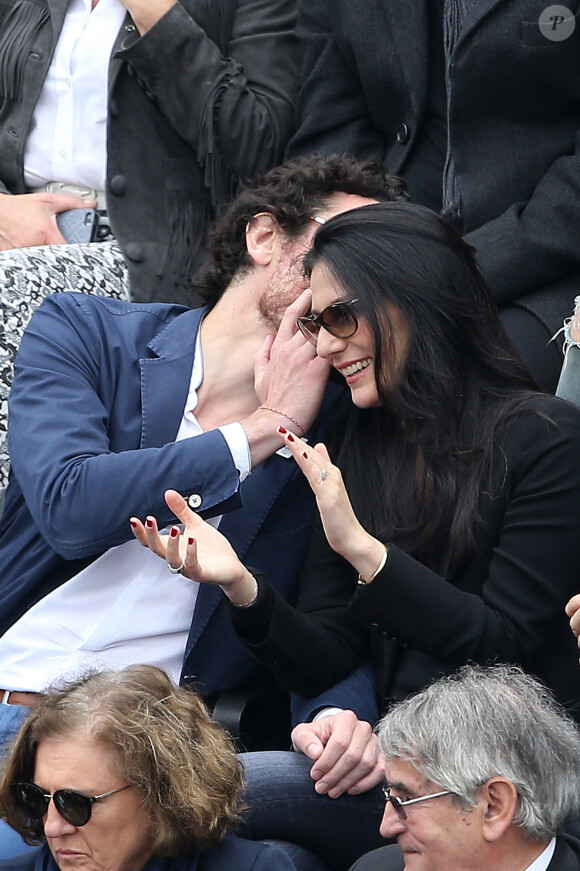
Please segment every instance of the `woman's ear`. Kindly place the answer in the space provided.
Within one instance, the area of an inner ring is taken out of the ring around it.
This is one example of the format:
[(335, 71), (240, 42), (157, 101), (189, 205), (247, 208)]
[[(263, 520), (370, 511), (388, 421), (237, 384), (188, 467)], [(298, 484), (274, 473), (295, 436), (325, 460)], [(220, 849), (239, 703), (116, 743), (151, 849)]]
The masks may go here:
[(267, 266), (271, 263), (272, 259), (280, 244), (280, 228), (274, 216), (268, 213), (257, 213), (248, 223), (246, 230), (246, 245), (248, 253), (256, 265)]
[(513, 823), (518, 807), (518, 794), (515, 786), (508, 778), (496, 777), (486, 782), (480, 789), (480, 800), (483, 804), (481, 821), (482, 825), (482, 832), (485, 839), (490, 842), (499, 840)]

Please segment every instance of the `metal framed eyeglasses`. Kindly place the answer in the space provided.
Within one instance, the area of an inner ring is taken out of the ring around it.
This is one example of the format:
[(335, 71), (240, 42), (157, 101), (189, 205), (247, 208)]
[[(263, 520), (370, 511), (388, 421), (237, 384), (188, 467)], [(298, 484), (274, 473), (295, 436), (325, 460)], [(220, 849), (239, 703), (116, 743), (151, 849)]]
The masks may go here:
[(297, 320), (297, 325), (301, 332), (312, 344), (316, 345), (321, 326), (333, 336), (339, 338), (350, 338), (358, 330), (358, 321), (351, 307), (359, 301), (355, 298), (347, 301), (338, 301), (328, 306), (317, 315), (312, 314), (301, 317)]
[(391, 786), (384, 786), (382, 789), (386, 802), (390, 802), (400, 819), (407, 819), (406, 807), (418, 803), (444, 796), (454, 794), (447, 790), (410, 799), (404, 801), (397, 796), (391, 795)]

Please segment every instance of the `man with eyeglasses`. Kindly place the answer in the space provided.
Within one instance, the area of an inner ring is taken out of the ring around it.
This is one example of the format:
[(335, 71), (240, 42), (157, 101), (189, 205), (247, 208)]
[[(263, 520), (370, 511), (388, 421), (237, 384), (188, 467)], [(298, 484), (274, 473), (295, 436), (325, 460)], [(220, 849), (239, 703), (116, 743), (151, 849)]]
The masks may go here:
[[(16, 362), (10, 405), (9, 443), (12, 468), (0, 530), (0, 739), (14, 732), (45, 686), (56, 678), (95, 664), (115, 668), (136, 662), (162, 666), (177, 681), (194, 685), (211, 704), (218, 694), (259, 678), (261, 668), (237, 639), (220, 591), (182, 578), (179, 566), (164, 563), (134, 540), (129, 518), (155, 515), (165, 527), (176, 521), (163, 496), (167, 489), (177, 489), (193, 509), (214, 520), (246, 562), (276, 579), (281, 595), (292, 598), (309, 540), (314, 505), (309, 488), (292, 459), (282, 451), (277, 426), (295, 426), (307, 439), (321, 440), (341, 407), (342, 387), (327, 380), (329, 368), (297, 330), (296, 319), (309, 311), (310, 299), (300, 262), (320, 222), (341, 211), (381, 199), (406, 198), (403, 184), (385, 173), (381, 162), (336, 157), (298, 159), (274, 170), (237, 197), (216, 227), (206, 271), (197, 284), (208, 307), (194, 310), (174, 305), (141, 305), (71, 293), (51, 296), (37, 310), (24, 336)], [(364, 720), (376, 717), (375, 700), (357, 711)], [(347, 690), (336, 695), (341, 708), (356, 707)]]
[(580, 841), (561, 833), (568, 819), (580, 813), (580, 734), (577, 726), (539, 682), (513, 667), (467, 667), (452, 677), (445, 678), (393, 708), (379, 725), (379, 743), (384, 759), (386, 805), (380, 829), (384, 838), (396, 839), (397, 846), (385, 847), (363, 856), (351, 871), (475, 871), (576, 871), (580, 866)]

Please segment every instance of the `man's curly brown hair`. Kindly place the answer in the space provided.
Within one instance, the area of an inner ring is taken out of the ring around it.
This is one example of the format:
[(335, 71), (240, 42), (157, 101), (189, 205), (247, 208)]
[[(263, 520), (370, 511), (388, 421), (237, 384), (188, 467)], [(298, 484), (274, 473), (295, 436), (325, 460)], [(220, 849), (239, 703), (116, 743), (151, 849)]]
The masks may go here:
[(5, 761), (0, 782), (0, 816), (19, 833), (28, 844), (45, 843), (42, 821), (28, 820), (18, 810), (11, 796), (10, 784), (14, 782), (33, 782), (37, 747), (43, 740), (80, 735), (102, 744), (115, 755), (120, 777), (140, 794), (143, 811), (151, 818), (151, 848), (153, 855), (161, 857), (174, 856), (198, 848), (208, 848), (223, 837), (237, 822), (242, 781), (241, 767), (230, 739), (210, 717), (202, 701), (190, 690), (175, 686), (161, 669), (148, 665), (133, 665), (118, 671), (90, 672), (78, 679), (52, 687), (43, 696), (38, 707), (30, 712)]
[(409, 199), (405, 183), (402, 179), (387, 172), (383, 162), (377, 159), (358, 160), (348, 154), (335, 154), (327, 156), (314, 154), (290, 160), (266, 173), (244, 188), (216, 222), (208, 237), (206, 261), (194, 280), (195, 289), (209, 306), (214, 305), (234, 278), (240, 278), (253, 264), (246, 251), (246, 226), (257, 213), (271, 214), (289, 239), (295, 238), (303, 232), (314, 215), (328, 207), (331, 196), (337, 193), (348, 193), (383, 201), (405, 201)]

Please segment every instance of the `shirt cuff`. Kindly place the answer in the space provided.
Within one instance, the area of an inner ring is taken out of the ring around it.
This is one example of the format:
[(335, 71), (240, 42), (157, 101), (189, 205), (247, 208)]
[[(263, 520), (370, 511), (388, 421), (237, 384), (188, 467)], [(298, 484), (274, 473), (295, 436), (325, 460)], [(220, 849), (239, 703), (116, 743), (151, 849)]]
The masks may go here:
[(251, 472), (251, 460), (249, 442), (244, 428), (241, 423), (237, 422), (232, 423), (218, 428), (225, 439), (240, 477), (240, 484)]
[(326, 707), (319, 710), (312, 719), (312, 722), (315, 722), (329, 716), (332, 716), (341, 713), (344, 709), (337, 707)]

